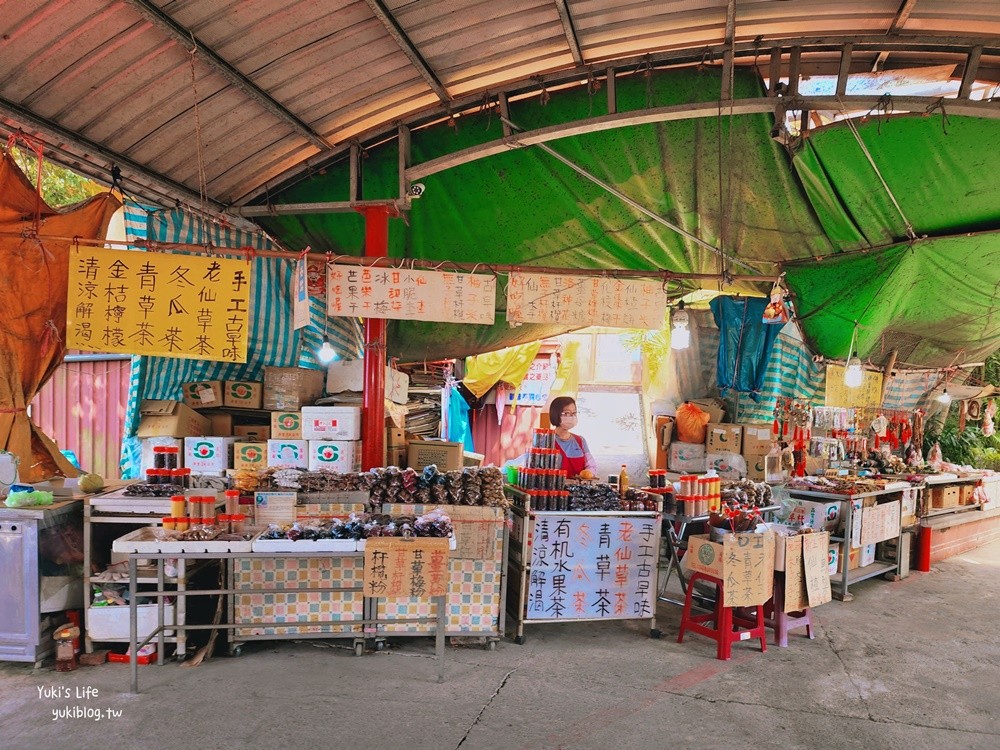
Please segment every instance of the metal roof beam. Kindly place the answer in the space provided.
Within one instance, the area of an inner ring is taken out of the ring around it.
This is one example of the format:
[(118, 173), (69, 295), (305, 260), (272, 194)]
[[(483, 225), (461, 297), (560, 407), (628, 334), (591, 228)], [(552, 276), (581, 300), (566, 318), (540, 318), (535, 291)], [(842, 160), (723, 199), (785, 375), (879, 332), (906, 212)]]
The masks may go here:
[(558, 12), (564, 31), (570, 51), (574, 61), (578, 65), (584, 65), (584, 60), (578, 38), (570, 11), (566, 0), (555, 0)]
[(289, 125), (297, 132), (317, 147), (324, 150), (332, 148), (333, 144), (315, 131), (308, 125), (248, 78), (241, 72), (195, 36), (193, 32), (178, 23), (165, 12), (148, 0), (125, 0), (128, 4), (135, 8), (140, 14), (174, 38), (188, 50), (194, 45), (196, 55), (249, 97), (257, 102), (272, 114)]
[[(124, 155), (110, 149), (74, 131), (38, 115), (19, 105), (0, 97), (0, 110), (8, 114), (12, 119), (25, 126), (35, 129), (49, 139), (53, 139), (53, 145), (57, 146), (61, 143), (69, 144), (83, 151), (88, 155), (96, 155), (108, 161), (109, 165), (116, 164), (121, 167), (126, 176), (129, 171), (137, 174), (168, 189), (175, 198), (182, 196), (195, 205), (202, 204), (202, 196), (196, 191)], [(222, 203), (206, 197), (205, 201), (217, 209), (222, 208)], [(88, 161), (87, 157), (83, 156), (80, 161)]]
[[(418, 164), (407, 170), (408, 179), (415, 181), (445, 170), (517, 148), (584, 134), (631, 126), (718, 116), (718, 101), (706, 101), (612, 114), (526, 131), (510, 138), (492, 141)], [(879, 97), (872, 95), (851, 96), (811, 96), (785, 97), (779, 100), (790, 110), (832, 111), (851, 110), (872, 110), (878, 105)], [(995, 119), (1000, 119), (1000, 103), (983, 101), (946, 99), (945, 103), (949, 114)], [(773, 112), (776, 101), (773, 97), (734, 99), (730, 107), (733, 115), (743, 115)], [(940, 97), (905, 97), (893, 97), (894, 110), (899, 111), (926, 112), (942, 101)]]
[(365, 0), (372, 12), (399, 46), (411, 63), (420, 73), (443, 104), (451, 101), (451, 97), (435, 73), (412, 42), (394, 17), (381, 0)]
[[(897, 35), (902, 29), (912, 12), (917, 0), (903, 0), (886, 33), (888, 35)], [(877, 57), (872, 67), (872, 72), (877, 72), (881, 71), (887, 58), (890, 53), (887, 51), (881, 51)]]
[[(765, 55), (770, 57), (771, 97), (782, 66), (782, 51), (801, 46), (803, 54), (829, 53), (838, 56), (832, 63), (835, 75), (845, 46), (850, 45), (855, 59), (862, 53), (882, 50), (961, 55), (967, 57), (973, 46), (983, 46), (983, 57), (1000, 57), (1000, 37), (939, 36), (907, 34), (890, 37), (879, 35), (808, 37), (739, 42), (732, 45), (737, 65)], [(613, 66), (618, 78), (651, 64), (655, 67), (671, 65), (701, 64), (706, 56), (715, 59), (723, 57), (726, 50), (725, 44), (703, 48), (674, 50), (607, 61)], [(289, 182), (315, 170), (324, 168), (344, 157), (349, 146), (346, 141), (330, 151), (312, 156), (269, 181), (270, 188), (263, 186), (253, 189), (238, 198), (237, 205), (245, 205), (274, 190), (274, 184), (284, 189)], [(491, 89), (495, 92), (511, 97), (537, 90), (540, 85), (550, 86), (585, 80), (593, 72), (588, 65), (511, 82)], [(404, 122), (414, 129), (454, 112), (482, 105), (482, 92), (475, 92), (431, 109), (421, 111), (404, 118)], [(360, 143), (369, 144), (391, 137), (396, 129), (395, 124), (386, 123), (354, 136)]]

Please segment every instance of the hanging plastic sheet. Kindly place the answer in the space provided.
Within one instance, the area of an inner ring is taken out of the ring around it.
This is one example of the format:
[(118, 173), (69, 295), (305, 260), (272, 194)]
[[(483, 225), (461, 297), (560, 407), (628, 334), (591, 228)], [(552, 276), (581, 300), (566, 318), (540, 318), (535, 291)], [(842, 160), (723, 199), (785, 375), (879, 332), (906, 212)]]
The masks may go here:
[(751, 399), (757, 401), (764, 383), (764, 379), (773, 344), (780, 331), (780, 326), (766, 325), (762, 322), (764, 310), (768, 303), (765, 298), (720, 296), (709, 302), (720, 333), (720, 339), (717, 363), (717, 382), (723, 396), (730, 390), (750, 394)]
[(449, 441), (463, 443), (465, 451), (473, 451), (473, 440), (469, 416), (470, 407), (467, 401), (457, 390), (457, 386), (451, 392), (448, 402), (447, 437)]

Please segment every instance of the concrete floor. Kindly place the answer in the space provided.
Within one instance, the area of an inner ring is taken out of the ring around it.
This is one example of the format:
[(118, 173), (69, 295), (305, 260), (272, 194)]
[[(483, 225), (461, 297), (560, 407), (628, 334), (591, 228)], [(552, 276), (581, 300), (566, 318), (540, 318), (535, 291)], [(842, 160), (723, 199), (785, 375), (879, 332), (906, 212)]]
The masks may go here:
[[(358, 659), (345, 649), (318, 642), (249, 644), (241, 658), (219, 657), (190, 670), (175, 664), (140, 667), (140, 695), (128, 695), (128, 666), (111, 664), (64, 674), (13, 664), (0, 665), (0, 747), (7, 749), (139, 750), (316, 747), (320, 748), (434, 750), (597, 748), (827, 748), (990, 749), (1000, 748), (998, 706), (1000, 546), (999, 542), (893, 584), (879, 580), (858, 584), (852, 604), (833, 602), (817, 609), (818, 631), (815, 641), (795, 634), (786, 650), (770, 646), (764, 655), (747, 643), (735, 645), (731, 662), (716, 661), (712, 642), (695, 635), (676, 645), (679, 608), (662, 604), (659, 613), (664, 639), (651, 641), (636, 623), (529, 626), (526, 645), (503, 642), (494, 653), (472, 647), (448, 648), (445, 684), (436, 684), (431, 641), (414, 639)], [(40, 699), (39, 687), (96, 688), (97, 698)], [(105, 710), (102, 719), (53, 719), (53, 710), (67, 706)], [(122, 712), (119, 718), (107, 718), (106, 709)]]

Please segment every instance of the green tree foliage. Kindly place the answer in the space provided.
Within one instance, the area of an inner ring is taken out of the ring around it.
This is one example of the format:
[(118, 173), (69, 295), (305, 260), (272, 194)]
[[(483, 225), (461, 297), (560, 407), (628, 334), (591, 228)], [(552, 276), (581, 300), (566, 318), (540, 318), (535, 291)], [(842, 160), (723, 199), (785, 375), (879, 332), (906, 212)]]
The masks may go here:
[[(58, 208), (80, 202), (107, 190), (95, 182), (55, 163), (47, 159), (43, 155), (42, 174), (42, 197), (48, 205)], [(16, 163), (34, 186), (37, 176), (37, 158), (33, 152), (15, 147), (11, 151)]]
[[(970, 426), (963, 432), (959, 432), (958, 408), (950, 408), (943, 423), (939, 421), (929, 424), (925, 433), (924, 450), (925, 456), (935, 442), (939, 442), (945, 459), (960, 464), (966, 464), (979, 468), (1000, 470), (1000, 432), (988, 437), (983, 435), (980, 428)], [(983, 379), (986, 383), (1000, 387), (1000, 350), (985, 360)]]

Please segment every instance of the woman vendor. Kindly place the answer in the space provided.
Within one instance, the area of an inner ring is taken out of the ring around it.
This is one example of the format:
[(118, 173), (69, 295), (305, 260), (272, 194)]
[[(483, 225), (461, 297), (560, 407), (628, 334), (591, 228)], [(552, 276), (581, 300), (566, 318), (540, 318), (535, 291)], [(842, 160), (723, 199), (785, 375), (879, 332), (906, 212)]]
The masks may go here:
[(556, 397), (551, 403), (549, 409), (550, 423), (555, 432), (555, 445), (562, 457), (562, 469), (566, 470), (568, 478), (593, 479), (597, 468), (596, 462), (584, 438), (569, 431), (577, 425), (578, 418), (576, 402), (572, 397)]

